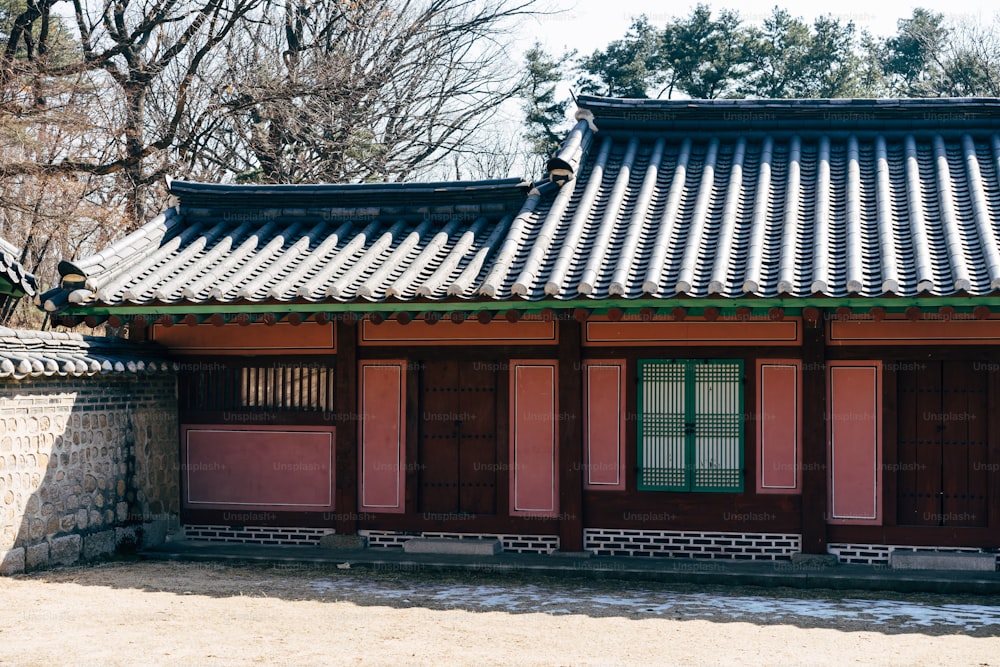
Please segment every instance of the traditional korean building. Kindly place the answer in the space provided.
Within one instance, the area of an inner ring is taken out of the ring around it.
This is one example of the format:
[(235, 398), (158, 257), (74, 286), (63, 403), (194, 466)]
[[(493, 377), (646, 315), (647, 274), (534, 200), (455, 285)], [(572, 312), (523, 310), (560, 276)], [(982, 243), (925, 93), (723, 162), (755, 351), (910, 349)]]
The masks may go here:
[(161, 343), (179, 360), (181, 516), (190, 536), (212, 539), (311, 542), (328, 531), (367, 535), (371, 545), (396, 546), (418, 535), (499, 536), (506, 550), (781, 560), (795, 553), (836, 553), (843, 561), (884, 562), (895, 546), (995, 550), (1000, 543), (1000, 411), (989, 409), (1000, 397), (1000, 102), (992, 100), (639, 101), (581, 97), (575, 125), (541, 181), (331, 186), (229, 186), (173, 182), (177, 205), (97, 255), (61, 263), (62, 285), (39, 300), (65, 323), (128, 323), (131, 337)]

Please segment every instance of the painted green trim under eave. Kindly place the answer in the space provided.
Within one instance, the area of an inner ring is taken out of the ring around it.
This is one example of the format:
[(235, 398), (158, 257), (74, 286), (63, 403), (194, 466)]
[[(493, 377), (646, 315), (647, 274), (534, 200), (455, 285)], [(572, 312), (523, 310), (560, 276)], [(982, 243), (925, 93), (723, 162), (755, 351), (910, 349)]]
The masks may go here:
[(26, 295), (25, 291), (18, 286), (16, 286), (7, 279), (0, 278), (0, 296), (8, 296), (20, 299)]
[(581, 308), (600, 313), (615, 307), (630, 312), (643, 308), (670, 309), (679, 307), (696, 316), (708, 308), (716, 308), (724, 314), (745, 306), (753, 311), (765, 311), (771, 308), (783, 308), (788, 315), (799, 314), (805, 308), (830, 309), (844, 307), (863, 310), (881, 306), (888, 312), (899, 312), (914, 306), (924, 309), (951, 306), (961, 311), (983, 306), (1000, 309), (1000, 295), (973, 297), (968, 296), (922, 297), (768, 298), (707, 299), (703, 298), (633, 299), (587, 299), (524, 301), (519, 300), (430, 302), (347, 302), (242, 304), (191, 304), (143, 306), (137, 305), (107, 306), (73, 306), (60, 311), (62, 315), (98, 316), (215, 314), (266, 313), (392, 313), (508, 311), (512, 310), (528, 313), (539, 313), (545, 310), (560, 310)]

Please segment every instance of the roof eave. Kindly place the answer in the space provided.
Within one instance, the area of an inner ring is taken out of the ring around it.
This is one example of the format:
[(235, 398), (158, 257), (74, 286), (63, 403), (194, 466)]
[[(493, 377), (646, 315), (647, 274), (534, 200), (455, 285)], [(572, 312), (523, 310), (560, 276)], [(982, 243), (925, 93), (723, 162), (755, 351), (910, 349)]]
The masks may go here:
[(772, 308), (783, 308), (786, 312), (795, 313), (810, 307), (825, 310), (840, 308), (860, 309), (883, 308), (888, 312), (902, 312), (911, 307), (926, 309), (950, 306), (962, 311), (981, 306), (1000, 309), (1000, 294), (977, 296), (958, 295), (938, 296), (827, 297), (823, 296), (797, 297), (714, 296), (710, 297), (633, 298), (609, 299), (580, 298), (570, 299), (547, 298), (531, 300), (519, 298), (483, 299), (349, 301), (186, 304), (93, 304), (69, 307), (59, 311), (56, 315), (83, 316), (189, 315), (235, 314), (392, 313), (507, 311), (536, 312), (549, 309), (563, 310), (581, 308), (596, 312), (617, 308), (629, 310), (647, 308), (666, 310), (682, 307), (696, 314), (710, 307), (730, 312), (742, 307), (762, 312)]

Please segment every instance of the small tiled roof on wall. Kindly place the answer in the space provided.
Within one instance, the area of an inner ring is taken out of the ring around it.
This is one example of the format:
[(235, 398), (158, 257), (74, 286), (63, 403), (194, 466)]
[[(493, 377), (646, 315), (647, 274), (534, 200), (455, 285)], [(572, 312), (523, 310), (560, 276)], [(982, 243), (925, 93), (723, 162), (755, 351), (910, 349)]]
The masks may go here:
[(35, 278), (32, 274), (28, 273), (19, 261), (20, 253), (18, 249), (7, 241), (0, 239), (0, 293), (18, 296), (34, 296), (37, 289), (37, 283)]
[(475, 297), (492, 248), (498, 244), (523, 204), (530, 185), (514, 179), (492, 181), (418, 184), (283, 186), (227, 186), (173, 181), (171, 191), (181, 203), (96, 255), (60, 265), (64, 286), (41, 296), (42, 305), (51, 312), (79, 304), (125, 305), (132, 304), (307, 302), (460, 297)]
[(12, 379), (19, 380), (30, 377), (75, 376), (106, 374), (137, 375), (175, 371), (177, 367), (175, 362), (162, 358), (163, 350), (156, 345), (132, 343), (118, 339), (82, 335), (66, 332), (52, 332), (17, 330), (0, 327), (0, 379)]
[(493, 299), (749, 297), (985, 295), (1000, 289), (1000, 105), (996, 99), (705, 101), (617, 100), (581, 96), (576, 126), (549, 165), (553, 180), (565, 183), (558, 193), (515, 221), (481, 290)]

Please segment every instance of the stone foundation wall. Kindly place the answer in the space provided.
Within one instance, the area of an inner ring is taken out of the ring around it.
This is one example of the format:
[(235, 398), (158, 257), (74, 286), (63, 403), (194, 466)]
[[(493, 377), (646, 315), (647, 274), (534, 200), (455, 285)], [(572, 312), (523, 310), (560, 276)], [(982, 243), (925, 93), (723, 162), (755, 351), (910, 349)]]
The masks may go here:
[(477, 533), (465, 533), (430, 531), (426, 531), (410, 533), (406, 532), (378, 530), (359, 530), (358, 534), (367, 538), (369, 548), (379, 548), (402, 549), (405, 542), (416, 537), (427, 538), (444, 538), (474, 540), (483, 539), (496, 539), (500, 541), (502, 549), (505, 553), (549, 554), (559, 550), (560, 540), (559, 535), (532, 535)]
[(168, 375), (118, 375), (69, 378), (39, 378), (0, 382), (0, 575), (103, 557), (117, 551), (162, 542), (167, 532), (179, 525), (178, 438), (175, 377)]
[(683, 531), (607, 529), (587, 528), (584, 532), (584, 548), (599, 556), (661, 557), (739, 560), (790, 560), (793, 555), (801, 551), (801, 534), (777, 534)]

